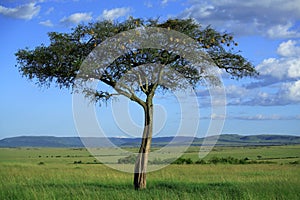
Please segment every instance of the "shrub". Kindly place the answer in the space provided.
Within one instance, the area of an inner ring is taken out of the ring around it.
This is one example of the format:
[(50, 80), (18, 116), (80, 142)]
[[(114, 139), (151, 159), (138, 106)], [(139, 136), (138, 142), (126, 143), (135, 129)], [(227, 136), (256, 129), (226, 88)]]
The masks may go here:
[(183, 158), (179, 158), (177, 159), (170, 164), (184, 164), (184, 160), (186, 159)]
[(193, 164), (193, 160), (192, 162), (191, 158), (187, 158), (187, 159), (181, 157), (177, 159), (170, 164)]
[(193, 160), (192, 162), (191, 158), (187, 158), (186, 160), (185, 158), (185, 164), (193, 164)]
[(222, 162), (220, 160), (220, 158), (216, 157), (211, 158), (208, 162), (208, 163), (215, 164)]
[(195, 164), (207, 164), (205, 160), (202, 159), (197, 161), (196, 160)]
[(296, 161), (289, 162), (289, 164), (299, 164), (299, 161), (298, 160)]
[(225, 164), (245, 164), (248, 162), (246, 161), (250, 159), (247, 158), (241, 159), (234, 158), (230, 156), (229, 157), (225, 157), (224, 159), (224, 157), (218, 158), (219, 157), (214, 157), (207, 161), (209, 162), (207, 163), (216, 164), (220, 163)]

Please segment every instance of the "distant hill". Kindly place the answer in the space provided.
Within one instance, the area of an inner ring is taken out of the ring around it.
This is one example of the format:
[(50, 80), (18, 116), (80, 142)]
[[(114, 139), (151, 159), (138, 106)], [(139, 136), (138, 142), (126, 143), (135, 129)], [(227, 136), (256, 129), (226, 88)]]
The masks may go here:
[[(296, 144), (300, 144), (300, 137), (298, 136), (282, 135), (254, 135), (244, 136), (236, 134), (225, 134), (219, 136), (216, 146), (256, 146), (261, 145), (259, 146), (265, 145), (263, 146), (272, 145), (279, 145)], [(215, 140), (217, 136), (213, 136), (206, 138), (208, 145), (210, 141), (215, 141)], [(194, 145), (200, 144), (201, 145), (203, 141), (203, 138), (199, 139), (194, 140)]]
[[(42, 136), (23, 136), (17, 137), (7, 138), (0, 140), (0, 147), (59, 147), (63, 148), (72, 147), (84, 147), (84, 143), (88, 143), (92, 147), (105, 147), (110, 146), (110, 143), (107, 143), (107, 139), (102, 138), (94, 138), (64, 137)], [(216, 145), (219, 146), (246, 146), (269, 145), (281, 145), (296, 144), (300, 144), (300, 136), (276, 135), (253, 135), (245, 136), (234, 134), (223, 134), (225, 135), (207, 137), (205, 140), (205, 145), (210, 145), (214, 144), (214, 141), (218, 138)], [(160, 137), (158, 138), (153, 138), (152, 146), (164, 146), (169, 144), (171, 140), (174, 146), (186, 143), (193, 141), (192, 146), (203, 145), (204, 138), (182, 137)], [(116, 146), (131, 147), (138, 147), (140, 143), (141, 138), (118, 138), (112, 137), (108, 140)]]

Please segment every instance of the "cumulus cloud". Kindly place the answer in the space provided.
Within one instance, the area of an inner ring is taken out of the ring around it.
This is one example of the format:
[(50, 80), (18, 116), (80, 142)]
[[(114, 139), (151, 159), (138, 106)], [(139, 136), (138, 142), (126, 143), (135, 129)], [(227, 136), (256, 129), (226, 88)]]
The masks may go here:
[(253, 94), (252, 98), (247, 100), (243, 99), (238, 103), (245, 105), (250, 105), (273, 106), (279, 105), (300, 104), (300, 49), (299, 42), (294, 40), (287, 40), (289, 41), (282, 42), (277, 49), (277, 52), (279, 57), (275, 58), (268, 58), (262, 61), (256, 68), (260, 74), (257, 81), (253, 83), (247, 85), (244, 87), (248, 90), (248, 94)]
[(257, 66), (257, 70), (259, 71), (261, 76), (270, 76), (280, 80), (294, 78), (300, 78), (300, 57), (298, 58), (280, 58), (278, 59), (274, 58), (270, 58), (263, 60), (263, 62)]
[(232, 1), (224, 0), (218, 0), (204, 1), (190, 0), (191, 5), (182, 12), (179, 16), (185, 18), (190, 17), (194, 18), (199, 22), (206, 25), (211, 24), (215, 27), (235, 32), (237, 34), (252, 34), (259, 33), (271, 37), (290, 38), (299, 37), (300, 33), (292, 29), (298, 18), (300, 18), (300, 4), (298, 0), (292, 0), (288, 2), (284, 0), (268, 1), (270, 0), (254, 0), (250, 1), (230, 0)]
[(279, 46), (277, 50), (277, 52), (280, 56), (289, 57), (298, 57), (300, 54), (300, 46), (297, 46), (297, 41), (293, 40), (289, 40), (285, 42), (282, 42)]
[(286, 88), (287, 94), (289, 99), (294, 100), (292, 101), (300, 102), (300, 80), (298, 80), (298, 81), (290, 83), (288, 83), (284, 85)]
[(118, 18), (123, 17), (127, 15), (131, 12), (131, 8), (127, 7), (124, 7), (120, 8), (116, 8), (109, 10), (105, 9), (99, 17), (98, 19), (101, 20), (101, 19), (110, 20), (114, 20)]
[(50, 21), (52, 20), (45, 20), (47, 21), (42, 21), (38, 24), (49, 27), (53, 27), (54, 26), (52, 22)]
[(259, 71), (262, 76), (270, 76), (280, 80), (287, 79), (299, 79), (300, 77), (300, 46), (297, 46), (297, 41), (289, 40), (286, 42), (284, 42), (280, 44), (277, 50), (277, 53), (282, 57), (278, 58), (270, 58), (263, 60), (263, 62), (257, 66), (257, 70)]
[(4, 15), (5, 16), (20, 19), (31, 20), (31, 19), (39, 14), (41, 7), (36, 5), (36, 3), (28, 3), (28, 4), (17, 6), (19, 7), (12, 8), (8, 8), (0, 5), (0, 14)]
[[(228, 106), (244, 105), (247, 106), (276, 106), (300, 104), (300, 49), (299, 42), (294, 40), (289, 40), (281, 43), (277, 49), (278, 57), (274, 58), (268, 58), (262, 61), (256, 68), (260, 74), (256, 79), (251, 79), (254, 81), (242, 84), (244, 85), (226, 85), (225, 88)], [(209, 92), (205, 89), (199, 89), (196, 93), (200, 101), (200, 106), (205, 106), (210, 105)]]
[(92, 13), (75, 13), (69, 16), (70, 17), (65, 17), (60, 20), (61, 23), (69, 25), (72, 24), (78, 24), (82, 22), (87, 22), (92, 20)]

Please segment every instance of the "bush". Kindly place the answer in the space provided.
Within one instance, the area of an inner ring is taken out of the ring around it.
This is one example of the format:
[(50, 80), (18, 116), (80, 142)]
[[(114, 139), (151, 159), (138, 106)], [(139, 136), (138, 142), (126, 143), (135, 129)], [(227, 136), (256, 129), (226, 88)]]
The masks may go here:
[(195, 164), (207, 164), (205, 160), (202, 159), (197, 161), (196, 160)]
[(246, 158), (243, 159), (239, 159), (239, 163), (237, 164), (247, 164), (247, 160), (250, 160)]
[(224, 157), (226, 158), (220, 157), (222, 158), (214, 157), (207, 161), (209, 162), (206, 163), (217, 164), (219, 163), (224, 164), (246, 164), (249, 159), (248, 158), (240, 159), (234, 158), (230, 156), (228, 157)]
[(193, 164), (193, 160), (192, 162), (191, 158), (187, 158), (189, 159), (185, 159), (185, 164)]
[(185, 159), (183, 158), (179, 158), (177, 159), (170, 164), (184, 164)]
[(299, 161), (291, 161), (293, 162), (289, 162), (289, 164), (299, 164)]
[(177, 159), (170, 164), (193, 164), (193, 160), (192, 162), (191, 158), (187, 158), (187, 159), (181, 157)]
[(82, 164), (82, 161), (80, 160), (78, 161), (74, 161), (74, 164)]

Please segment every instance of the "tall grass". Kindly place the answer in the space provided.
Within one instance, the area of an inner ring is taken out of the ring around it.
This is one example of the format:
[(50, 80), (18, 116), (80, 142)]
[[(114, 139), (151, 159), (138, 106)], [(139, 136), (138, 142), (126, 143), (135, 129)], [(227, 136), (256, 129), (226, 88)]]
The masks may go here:
[[(31, 150), (21, 149), (14, 155), (19, 158), (14, 159), (13, 151), (18, 151), (9, 149), (11, 155), (3, 153), (4, 149), (0, 149), (2, 152), (0, 159), (0, 200), (13, 199), (13, 200), (22, 199), (97, 199), (300, 199), (300, 193), (299, 189), (300, 183), (299, 177), (300, 173), (299, 165), (283, 164), (279, 163), (275, 164), (262, 164), (240, 165), (219, 164), (215, 165), (211, 164), (201, 165), (171, 165), (161, 170), (149, 173), (148, 178), (147, 189), (142, 191), (134, 191), (132, 184), (132, 174), (117, 171), (100, 164), (73, 164), (73, 161), (80, 159), (85, 163), (93, 160), (87, 152), (75, 150), (65, 150), (69, 154), (74, 153), (75, 157), (65, 157), (64, 149), (47, 149)], [(50, 154), (61, 154), (61, 157), (55, 157), (51, 158)], [(44, 164), (39, 164), (39, 162), (44, 162)], [(42, 153), (42, 157), (38, 156)]]

